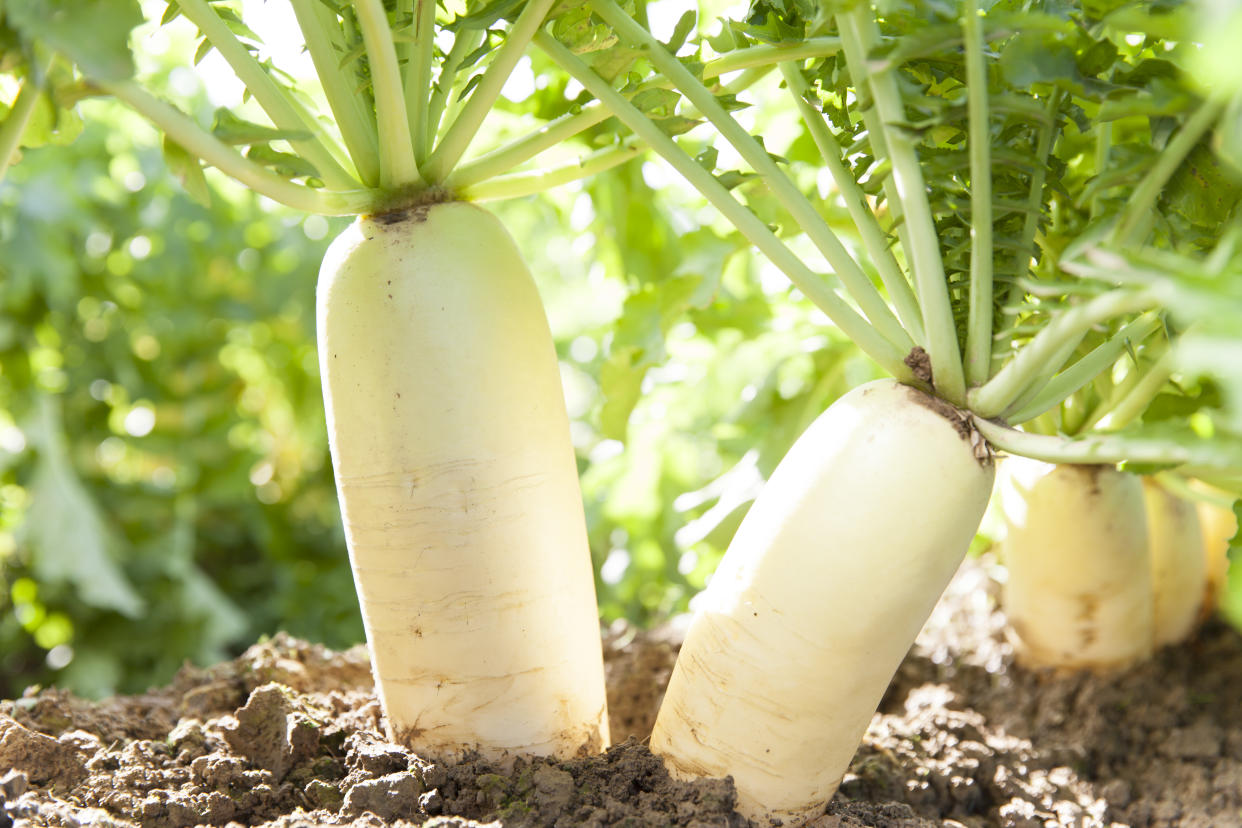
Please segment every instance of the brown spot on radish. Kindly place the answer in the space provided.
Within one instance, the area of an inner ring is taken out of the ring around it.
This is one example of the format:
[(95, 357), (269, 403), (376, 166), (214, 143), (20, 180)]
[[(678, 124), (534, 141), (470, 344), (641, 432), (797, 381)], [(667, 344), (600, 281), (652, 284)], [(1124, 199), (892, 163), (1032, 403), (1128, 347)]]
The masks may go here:
[(1099, 598), (1094, 594), (1085, 594), (1080, 596), (1079, 600), (1080, 606), (1080, 611), (1078, 615), (1078, 619), (1084, 621), (1089, 621), (1094, 619), (1099, 607)]
[(984, 437), (975, 428), (970, 414), (948, 402), (911, 386), (906, 386), (912, 401), (942, 416), (954, 429), (961, 438), (970, 444), (975, 458), (979, 465), (985, 468), (991, 465), (994, 453)]
[(1108, 471), (1116, 470), (1114, 466), (1103, 464), (1061, 464), (1059, 468), (1063, 474), (1078, 474), (1083, 478), (1082, 485), (1088, 496), (1097, 497), (1101, 495), (1100, 475)]

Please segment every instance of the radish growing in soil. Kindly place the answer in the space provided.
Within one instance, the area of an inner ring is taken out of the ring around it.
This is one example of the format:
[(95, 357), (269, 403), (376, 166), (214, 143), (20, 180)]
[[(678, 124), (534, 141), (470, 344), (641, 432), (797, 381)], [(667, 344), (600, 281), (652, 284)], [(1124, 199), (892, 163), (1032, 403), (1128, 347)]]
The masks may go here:
[[(278, 202), (314, 213), (359, 216), (332, 245), (323, 263), (318, 290), (319, 347), (331, 451), (354, 576), (391, 736), (431, 756), (525, 752), (567, 757), (609, 744), (598, 621), (581, 498), (555, 351), (538, 293), (514, 243), (495, 217), (465, 201), (520, 195), (612, 167), (637, 153), (633, 143), (615, 138), (564, 167), (522, 169), (537, 154), (596, 125), (605, 118), (597, 109), (571, 113), (569, 101), (530, 134), (467, 159), (481, 125), (553, 3), (537, 0), (499, 10), (482, 3), (458, 14), (441, 12), (435, 2), (290, 0), (333, 118), (331, 128), (250, 44), (253, 35), (231, 9), (205, 0), (182, 0), (169, 6), (161, 24), (186, 17), (203, 37), (203, 52), (217, 49), (271, 121), (260, 125), (220, 112), (212, 132), (147, 90), (127, 72), (100, 69), (128, 64), (128, 53), (100, 56), (103, 45), (78, 35), (72, 14), (17, 15), (6, 21), (31, 43), (64, 51), (92, 84), (143, 115), (164, 132), (168, 153), (192, 191), (205, 192), (202, 161)], [(113, 0), (118, 19), (137, 22), (136, 3)], [(7, 120), (4, 144), (24, 124)]]
[(1051, 464), (1016, 457), (1003, 460), (997, 495), (1007, 527), (1001, 555), (1008, 571), (1001, 599), (1016, 652), (1021, 662), (1036, 667), (1108, 669), (1124, 666), (1150, 656), (1154, 642), (1153, 575), (1143, 487), (1138, 478), (1105, 465)]
[[(836, 8), (806, 18), (790, 6), (756, 1), (745, 17), (674, 55), (613, 0), (589, 0), (592, 12), (683, 96), (684, 111), (711, 123), (711, 146), (703, 150), (668, 137), (587, 61), (541, 33), (534, 41), (697, 189), (843, 332), (899, 382), (845, 394), (795, 443), (752, 506), (699, 603), (651, 739), (677, 776), (733, 775), (742, 812), (756, 820), (813, 818), (830, 799), (895, 668), (973, 536), (988, 496), (991, 448), (1053, 462), (1112, 465), (1120, 461), (1237, 466), (1239, 451), (1206, 447), (1187, 430), (1159, 438), (1086, 434), (1072, 440), (1055, 424), (1046, 435), (1016, 430), (1020, 423), (1061, 417), (1075, 391), (1104, 379), (1120, 356), (1164, 327), (1160, 290), (1148, 280), (1076, 279), (1065, 268), (1083, 258), (1148, 239), (1163, 190), (1186, 181), (1180, 165), (1220, 118), (1219, 101), (1190, 95), (1168, 140), (1135, 165), (1113, 167), (1108, 136), (1091, 146), (1076, 137), (1111, 131), (1068, 126), (1099, 108), (1101, 92), (1146, 59), (1155, 40), (1127, 52), (1111, 47), (1110, 30), (1078, 23), (1087, 12), (1071, 7), (1028, 28), (1024, 13), (961, 2), (952, 12), (929, 8), (874, 13), (869, 3)], [(781, 84), (801, 116), (804, 142), (789, 147), (813, 168), (785, 161), (733, 117), (737, 102), (702, 85), (696, 63), (736, 47), (782, 54)], [(1116, 112), (1138, 117), (1145, 90), (1136, 85), (1111, 99)], [(846, 211), (859, 243), (844, 245), (829, 221)], [(728, 185), (745, 179), (763, 182), (762, 198), (740, 197)], [(740, 169), (718, 168), (723, 143), (743, 162)], [(810, 185), (826, 179), (834, 184), (827, 201)], [(1082, 71), (1099, 72), (1100, 85), (1082, 85)], [(1036, 59), (1050, 53), (1068, 57), (1064, 63)], [(1088, 51), (1105, 60), (1072, 60)], [(1151, 577), (1144, 558), (1136, 572)]]
[(535, 285), (512, 240), (493, 216), (470, 204), (451, 202), (361, 218), (335, 241), (325, 257), (319, 287), (319, 350), (332, 455), (343, 517), (381, 699), (395, 739), (438, 757), (457, 756), (464, 748), (481, 747), (487, 754), (522, 753), (570, 755), (583, 748), (598, 753), (608, 742), (591, 567), (574, 458), (555, 351)]
[[(1149, 240), (1186, 247), (1162, 194), (1203, 174), (1182, 167), (1220, 120), (1224, 102), (1188, 86), (1160, 113), (1161, 141), (1141, 131), (1140, 150), (1115, 165), (1103, 124), (1120, 120), (1121, 138), (1151, 111), (1140, 67), (1149, 60), (1173, 61), (1159, 36), (1120, 50), (1108, 25), (1083, 25), (1084, 10), (1068, 9), (1061, 18), (995, 9), (984, 16), (971, 0), (946, 15), (937, 7), (877, 17), (866, 3), (813, 16), (761, 2), (713, 42), (723, 58), (681, 61), (612, 0), (560, 9), (572, 19), (544, 28), (548, 0), (523, 4), (481, 73), (467, 71), (490, 27), (518, 10), (501, 2), (457, 20), (436, 77), (436, 4), (398, 0), (395, 17), (377, 0), (332, 8), (307, 0), (293, 2), (340, 131), (340, 143), (239, 43), (228, 21), (206, 0), (184, 0), (170, 13), (187, 15), (245, 80), (273, 127), (222, 122), (221, 135), (253, 146), (246, 157), (131, 81), (99, 76), (96, 83), (161, 126), (176, 156), (195, 155), (277, 201), (316, 212), (365, 215), (337, 248), (341, 266), (323, 275), (324, 292), (376, 304), (359, 312), (329, 306), (326, 358), (347, 353), (356, 373), (325, 371), (341, 487), (362, 594), (384, 602), (368, 614), (371, 633), (429, 637), (441, 631), (386, 591), (396, 548), (419, 561), (426, 546), (405, 540), (411, 524), (426, 537), (461, 537), (459, 514), (522, 474), (548, 482), (540, 508), (559, 509), (561, 451), (550, 449), (537, 468), (502, 466), (501, 479), (476, 477), (445, 502), (428, 479), (479, 460), (521, 455), (506, 430), (488, 447), (485, 425), (504, 415), (507, 399), (474, 395), (475, 376), (451, 371), (443, 399), (469, 401), (486, 410), (423, 409), (403, 400), (436, 371), (421, 365), (411, 381), (365, 355), (386, 342), (384, 360), (398, 359), (423, 332), (368, 330), (368, 319), (400, 317), (423, 285), (405, 285), (391, 296), (355, 279), (364, 260), (410, 275), (412, 259), (441, 260), (433, 248), (397, 263), (406, 238), (388, 248), (382, 217), (459, 227), (465, 213), (442, 200), (521, 194), (624, 161), (638, 146), (625, 140), (551, 173), (496, 175), (611, 114), (674, 166), (850, 338), (898, 381), (845, 396), (777, 470), (703, 600), (735, 634), (722, 642), (712, 622), (696, 621), (652, 740), (676, 774), (733, 773), (748, 816), (810, 817), (828, 801), (897, 661), (966, 549), (987, 499), (989, 446), (1054, 462), (1238, 465), (1238, 453), (1204, 447), (1188, 431), (1161, 438), (1026, 433), (1013, 426), (1066, 412), (1063, 403), (1161, 325), (1161, 286), (1117, 274), (1070, 280), (1071, 266)], [(860, 243), (849, 247), (833, 232), (832, 209), (732, 116), (738, 88), (705, 84), (711, 66), (738, 69), (776, 64), (817, 159), (806, 180), (830, 179)], [(473, 137), (528, 42), (533, 42), (602, 104), (563, 115), (536, 133), (460, 165)], [(468, 719), (442, 691), (482, 682), (487, 726), (507, 698), (494, 692), (499, 672), (446, 678), (405, 671), (396, 658), (380, 657), (395, 672), (376, 676), (386, 702), (435, 694), (439, 712), (390, 710), (393, 732), (418, 744), (443, 722)], [(834, 743), (832, 761), (808, 763), (770, 753), (781, 720), (805, 711), (805, 671), (846, 682), (841, 707), (802, 720), (806, 743)], [(767, 667), (739, 673), (726, 689), (710, 680), (731, 670), (739, 642), (765, 639), (774, 613), (784, 614), (783, 634), (812, 646), (766, 649)], [(564, 672), (581, 677), (581, 712), (553, 753), (569, 752), (602, 708), (597, 656)], [(744, 169), (719, 169), (715, 147), (685, 149), (673, 136), (704, 119), (744, 162)], [(595, 618), (563, 616), (533, 672), (574, 659), (572, 626), (595, 628)], [(413, 448), (403, 426), (461, 436), (473, 423), (469, 445), (430, 458)], [(522, 629), (530, 603), (476, 573), (512, 626)], [(852, 624), (817, 611), (826, 585), (864, 611), (881, 610)], [(497, 520), (528, 528), (542, 519), (496, 508), (466, 534), (483, 537)], [(500, 751), (556, 728), (527, 722), (484, 748)], [(463, 295), (487, 274), (517, 285), (521, 268), (510, 261), (462, 279)], [(1193, 192), (1183, 196), (1219, 225), (1233, 206)], [(479, 660), (513, 669), (503, 634)], [(743, 203), (728, 185), (753, 178), (767, 191)], [(551, 716), (569, 688), (521, 707)], [(422, 515), (374, 512), (412, 494)], [(824, 516), (825, 504), (867, 493), (876, 499)], [(455, 341), (451, 365), (491, 366), (469, 360), (474, 348)], [(361, 383), (388, 388), (379, 400), (350, 399)], [(849, 447), (823, 434), (853, 422)], [(524, 412), (562, 404), (543, 397), (515, 407)], [(580, 503), (548, 520), (580, 523)], [(586, 549), (567, 549), (564, 566), (572, 573)], [(776, 699), (767, 696), (772, 675), (788, 678)], [(504, 550), (532, 563), (548, 559), (530, 550)], [(472, 313), (493, 321), (498, 311), (486, 301)], [(270, 140), (286, 140), (297, 155), (272, 151)], [(436, 325), (421, 342), (434, 348), (444, 328)], [(671, 43), (678, 48), (690, 31), (680, 25)], [(378, 619), (406, 609), (405, 624)], [(371, 642), (378, 655), (404, 647)], [(348, 460), (354, 444), (374, 453)], [(823, 585), (805, 578), (812, 561)], [(1086, 148), (1078, 135), (1105, 135)], [(897, 527), (926, 529), (917, 540)], [(566, 608), (590, 603), (561, 595)], [(547, 629), (539, 611), (529, 628)]]

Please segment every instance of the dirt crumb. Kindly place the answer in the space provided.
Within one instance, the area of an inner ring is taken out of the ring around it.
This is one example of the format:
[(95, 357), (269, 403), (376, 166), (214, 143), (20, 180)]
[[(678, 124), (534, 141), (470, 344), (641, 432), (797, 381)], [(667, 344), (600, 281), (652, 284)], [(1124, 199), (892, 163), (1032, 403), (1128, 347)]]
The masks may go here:
[(927, 351), (920, 346), (914, 346), (902, 361), (912, 371), (915, 377), (929, 387), (933, 387), (933, 378), (931, 358)]

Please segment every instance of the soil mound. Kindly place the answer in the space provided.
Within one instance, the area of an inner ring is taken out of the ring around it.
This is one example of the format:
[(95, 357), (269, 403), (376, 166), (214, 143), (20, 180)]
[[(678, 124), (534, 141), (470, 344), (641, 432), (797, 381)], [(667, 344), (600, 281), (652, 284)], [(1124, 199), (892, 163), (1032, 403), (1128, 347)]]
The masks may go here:
[[(730, 780), (674, 781), (644, 745), (677, 651), (677, 635), (670, 629), (645, 633), (619, 624), (605, 635), (613, 735), (620, 743), (602, 755), (565, 762), (520, 757), (502, 766), (473, 757), (454, 765), (430, 762), (386, 740), (364, 648), (337, 653), (282, 635), (254, 646), (236, 660), (205, 669), (185, 667), (170, 686), (140, 695), (90, 703), (55, 689), (0, 703), (0, 825), (177, 828), (200, 825), (287, 828), (335, 825), (520, 828), (539, 826), (668, 826), (745, 828), (751, 824), (733, 811), (734, 793)], [(900, 669), (838, 793), (812, 828), (956, 826), (1242, 828), (1242, 636), (1220, 624), (1209, 624), (1191, 643), (1160, 652), (1153, 661), (1111, 676), (1067, 675), (1026, 671), (1012, 664), (987, 560), (964, 565)]]

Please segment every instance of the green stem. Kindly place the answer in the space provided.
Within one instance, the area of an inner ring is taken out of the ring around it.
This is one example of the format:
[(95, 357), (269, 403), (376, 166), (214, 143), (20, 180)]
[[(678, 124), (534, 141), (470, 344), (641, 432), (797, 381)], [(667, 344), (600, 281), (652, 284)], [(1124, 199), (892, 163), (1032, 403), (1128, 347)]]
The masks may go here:
[(1047, 118), (1042, 122), (1037, 142), (1036, 154), (1038, 161), (1031, 176), (1031, 183), (1027, 198), (1024, 223), (1019, 246), (1014, 261), (1014, 280), (1005, 291), (1002, 304), (1007, 305), (1011, 303), (1018, 279), (1025, 277), (1029, 270), (1034, 251), (1035, 239), (1041, 215), (1040, 207), (1046, 180), (1047, 161), (1053, 145), (1056, 121), (1055, 114), (1060, 104), (1060, 90), (1054, 90), (1046, 103)]
[(426, 161), (430, 144), (427, 126), (432, 82), (431, 76), (434, 59), (434, 46), (437, 0), (415, 0), (416, 7), (414, 23), (415, 29), (413, 49), (407, 59), (405, 90), (410, 132), (413, 137), (415, 161), (422, 166)]
[(914, 341), (921, 344), (925, 339), (921, 312), (914, 294), (893, 253), (887, 236), (869, 205), (864, 191), (843, 163), (844, 153), (829, 128), (822, 113), (812, 106), (807, 97), (810, 92), (807, 82), (796, 64), (784, 63), (779, 66), (789, 89), (832, 177), (870, 257), (877, 269), (902, 323)]
[(481, 45), (487, 33), (482, 30), (469, 29), (457, 32), (453, 45), (441, 65), (441, 70), (429, 102), (426, 127), (426, 138), (427, 146), (431, 146), (440, 132), (441, 120), (451, 96), (458, 90), (458, 75), (461, 65), (465, 58)]
[(984, 385), (970, 390), (968, 408), (984, 418), (997, 416), (1031, 388), (1045, 384), (1060, 368), (1063, 363), (1053, 362), (1053, 357), (1062, 352), (1067, 342), (1080, 340), (1091, 327), (1109, 319), (1133, 312), (1146, 310), (1158, 304), (1155, 293), (1147, 290), (1141, 291), (1116, 290), (1064, 311), (1057, 315), (1038, 333), (993, 377)]
[(989, 112), (987, 71), (983, 51), (984, 42), (977, 0), (967, 0), (962, 20), (967, 74), (971, 203), (971, 248), (969, 305), (965, 354), (965, 381), (972, 386), (982, 385), (991, 376), (993, 332), (993, 237), (990, 117)]
[(502, 90), (505, 83), (533, 37), (539, 29), (555, 0), (528, 0), (478, 84), (471, 93), (470, 98), (433, 151), (424, 167), (424, 172), (429, 181), (442, 182), (464, 154)]
[[(1007, 421), (1006, 413), (1026, 408), (1041, 395), (1047, 385), (1055, 381), (1054, 375), (1074, 357), (1089, 331), (1083, 330), (1076, 336), (1069, 337), (1062, 342), (1059, 347), (1044, 360), (1045, 365), (1050, 366), (1043, 376), (1027, 385), (1017, 397), (1005, 409), (998, 418)], [(1061, 429), (1060, 417), (1051, 412), (1045, 412), (1048, 416), (1041, 416), (1036, 418), (1040, 427), (1031, 428), (1028, 421), (1028, 430), (1044, 433), (1058, 433)], [(1051, 421), (1053, 425), (1052, 430), (1045, 430), (1042, 425)]]
[(379, 137), (380, 183), (384, 188), (396, 188), (423, 183), (416, 165), (395, 47), (382, 0), (353, 0), (368, 57), (375, 100)]
[(1150, 227), (1151, 211), (1167, 182), (1205, 133), (1217, 119), (1225, 103), (1224, 98), (1209, 98), (1198, 109), (1171, 140), (1157, 158), (1155, 163), (1133, 191), (1126, 203), (1112, 237), (1114, 243), (1121, 246), (1130, 247), (1141, 244)]
[[(393, 32), (394, 47), (397, 55), (399, 65), (407, 66), (407, 76), (412, 50), (414, 46), (411, 41), (411, 36), (404, 33), (404, 28), (398, 28), (402, 22), (408, 19), (412, 21), (411, 28), (416, 27), (418, 22), (414, 18), (414, 7), (416, 0), (386, 0), (386, 8), (389, 4), (394, 8), (391, 20), (394, 25)], [(416, 39), (417, 35), (412, 36)]]
[(1212, 469), (1235, 469), (1242, 466), (1242, 449), (1215, 441), (1198, 446), (1177, 445), (1162, 441), (1120, 437), (1115, 435), (1089, 435), (1073, 439), (1024, 432), (975, 416), (972, 421), (980, 433), (994, 447), (1013, 454), (1053, 463), (1096, 464), (1111, 464), (1126, 462), (1178, 465), (1189, 463)]
[[(1111, 151), (1114, 124), (1111, 120), (1101, 123), (1097, 123), (1094, 127), (1096, 137), (1095, 154), (1095, 169), (1098, 174), (1108, 168), (1109, 159)], [(1103, 190), (1097, 190), (1091, 199), (1089, 215), (1094, 218), (1099, 215), (1104, 195)]]
[(176, 108), (156, 98), (132, 81), (111, 82), (99, 81), (99, 87), (123, 102), (163, 130), (168, 137), (188, 151), (260, 194), (287, 206), (304, 211), (329, 215), (353, 215), (367, 211), (380, 200), (380, 194), (371, 190), (355, 190), (340, 192), (329, 192), (295, 184), (244, 157), (233, 148), (222, 142)]
[(290, 0), (306, 45), (345, 145), (362, 182), (371, 188), (379, 184), (378, 141), (374, 114), (365, 104), (366, 98), (357, 92), (358, 78), (354, 72), (346, 73), (340, 66), (340, 55), (344, 49), (339, 25), (335, 13), (319, 0)]
[(288, 93), (277, 84), (246, 46), (241, 43), (229, 27), (206, 0), (179, 0), (181, 11), (203, 34), (227, 62), (265, 112), (277, 129), (297, 133), (310, 133), (310, 137), (287, 139), (295, 151), (316, 168), (319, 175), (328, 186), (334, 189), (351, 189), (358, 186), (359, 181), (342, 166), (337, 157), (345, 155), (312, 115), (304, 110)]
[[(1106, 391), (1101, 390), (1101, 398), (1083, 420), (1076, 431), (1085, 432), (1095, 428), (1099, 421), (1118, 405), (1123, 398), (1137, 385), (1145, 371), (1136, 364), (1119, 382), (1112, 382), (1109, 376), (1109, 386)], [(1160, 346), (1156, 346), (1153, 350), (1159, 350)]]
[(826, 57), (834, 55), (841, 51), (842, 45), (839, 37), (817, 37), (791, 44), (774, 44), (754, 46), (733, 51), (705, 63), (703, 69), (703, 78), (713, 78), (733, 71)]
[(548, 122), (534, 132), (520, 139), (477, 158), (454, 169), (445, 180), (445, 186), (452, 188), (465, 188), (511, 169), (529, 160), (538, 154), (611, 117), (611, 113), (596, 101), (586, 106), (578, 113), (565, 115)]
[(473, 185), (457, 188), (458, 195), (465, 200), (484, 201), (527, 196), (596, 174), (620, 165), (638, 156), (644, 149), (642, 142), (631, 137), (619, 145), (596, 151), (574, 163), (553, 169), (508, 175), (489, 179)]
[(1102, 343), (1047, 383), (1031, 401), (1017, 410), (1007, 409), (1002, 416), (1009, 423), (1018, 424), (1032, 419), (1061, 403), (1104, 371), (1108, 370), (1127, 347), (1136, 344), (1161, 327), (1160, 317), (1153, 313), (1147, 313), (1126, 325), (1106, 342)]
[(1208, 487), (1191, 485), (1187, 476), (1180, 473), (1158, 472), (1154, 476), (1160, 485), (1180, 497), (1193, 503), (1203, 502), (1231, 510), (1240, 492), (1223, 490), (1215, 487)]
[[(1222, 469), (1190, 466), (1183, 466), (1174, 473), (1166, 472), (1158, 473), (1162, 483), (1189, 500), (1205, 502), (1227, 509), (1232, 509), (1242, 496), (1242, 476), (1237, 469)], [(1193, 479), (1207, 486), (1187, 486), (1187, 479)], [(1181, 486), (1169, 485), (1168, 481), (1174, 477), (1182, 480)], [(1184, 492), (1183, 487), (1190, 490)]]
[(23, 135), (42, 94), (42, 90), (32, 77), (27, 77), (23, 82), (9, 112), (0, 128), (0, 179), (2, 181), (17, 152)]
[(1099, 420), (1099, 428), (1106, 430), (1119, 430), (1137, 419), (1147, 408), (1155, 397), (1165, 386), (1173, 372), (1173, 360), (1170, 352), (1165, 352), (1143, 375), (1139, 381), (1110, 408)]
[[(866, 78), (892, 166), (891, 174), (904, 218), (909, 246), (907, 252), (923, 317), (935, 388), (942, 397), (960, 407), (966, 400), (965, 378), (947, 282), (925, 185), (914, 144), (902, 130), (893, 126), (906, 121), (903, 104), (893, 71), (868, 72), (865, 66), (851, 66), (851, 73), (859, 84)], [(855, 39), (864, 46), (879, 40), (868, 2), (837, 15), (843, 39)]]
[[(566, 114), (545, 124), (533, 133), (457, 167), (446, 177), (445, 186), (452, 188), (469, 187), (477, 183), (510, 170), (548, 149), (608, 119), (612, 114), (596, 101), (587, 104), (579, 112)], [(745, 73), (728, 85), (728, 91), (736, 92), (746, 88), (762, 75)], [(714, 67), (710, 62), (704, 69), (704, 76), (710, 78), (734, 69), (722, 65)], [(669, 88), (671, 83), (664, 80), (640, 85), (639, 91), (649, 88)], [(770, 67), (762, 67), (763, 71), (770, 71)]]
[(903, 362), (906, 354), (882, 336), (800, 260), (772, 231), (768, 226), (734, 198), (718, 179), (683, 151), (674, 140), (665, 134), (623, 96), (550, 35), (540, 31), (533, 40), (552, 60), (578, 81), (636, 135), (667, 161), (692, 186), (713, 204), (728, 221), (790, 278), (793, 283), (848, 337), (881, 366), (903, 382), (916, 383), (912, 371)]
[(709, 90), (647, 31), (638, 24), (612, 0), (591, 0), (590, 5), (622, 38), (640, 46), (654, 65), (717, 129), (724, 138), (763, 179), (782, 206), (791, 213), (800, 228), (824, 256), (846, 289), (878, 331), (901, 350), (908, 353), (915, 344), (867, 276), (808, 199), (780, 169), (769, 153), (724, 109)]
[[(854, 91), (858, 98), (858, 107), (876, 168), (892, 166), (882, 124), (875, 109), (870, 103), (869, 91), (866, 85), (867, 69), (867, 50), (875, 44), (861, 42), (857, 35), (842, 40), (842, 50), (845, 55), (847, 64), (854, 77)], [(907, 228), (904, 221), (901, 202), (892, 177), (885, 172), (881, 184), (885, 199), (901, 248), (908, 251), (910, 247)], [(844, 25), (844, 21), (839, 20), (839, 25)]]

